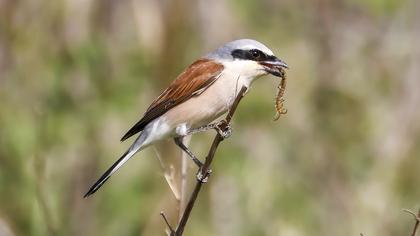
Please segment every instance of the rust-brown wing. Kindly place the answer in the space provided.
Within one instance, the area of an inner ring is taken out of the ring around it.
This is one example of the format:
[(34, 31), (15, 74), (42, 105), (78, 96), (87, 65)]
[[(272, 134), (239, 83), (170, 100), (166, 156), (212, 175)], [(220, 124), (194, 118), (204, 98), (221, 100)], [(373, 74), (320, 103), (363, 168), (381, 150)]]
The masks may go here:
[(206, 90), (211, 84), (215, 82), (223, 69), (223, 65), (207, 59), (199, 59), (192, 64), (182, 73), (172, 83), (149, 107), (144, 115), (120, 140), (123, 141), (143, 130), (146, 125), (153, 120), (167, 112), (167, 111), (180, 104), (192, 97), (197, 96)]

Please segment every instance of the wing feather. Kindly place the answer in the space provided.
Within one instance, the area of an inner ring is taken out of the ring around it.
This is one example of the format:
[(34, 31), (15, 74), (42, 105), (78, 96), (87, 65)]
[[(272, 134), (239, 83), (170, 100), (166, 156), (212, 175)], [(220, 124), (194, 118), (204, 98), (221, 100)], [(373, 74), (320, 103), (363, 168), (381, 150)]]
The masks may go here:
[(184, 102), (190, 98), (198, 95), (205, 91), (209, 86), (217, 80), (223, 69), (223, 65), (208, 59), (199, 59), (192, 64), (172, 82), (172, 84), (151, 104), (144, 115), (120, 140), (123, 141), (143, 130), (145, 126), (153, 120), (162, 115), (174, 107)]

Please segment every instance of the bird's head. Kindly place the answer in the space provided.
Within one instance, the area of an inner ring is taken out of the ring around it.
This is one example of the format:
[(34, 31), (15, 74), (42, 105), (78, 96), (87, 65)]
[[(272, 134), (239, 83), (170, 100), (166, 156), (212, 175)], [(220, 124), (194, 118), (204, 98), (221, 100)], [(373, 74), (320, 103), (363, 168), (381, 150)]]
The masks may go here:
[(257, 78), (264, 75), (271, 74), (278, 77), (282, 77), (283, 69), (288, 69), (288, 65), (283, 61), (276, 57), (271, 50), (260, 42), (250, 39), (240, 39), (228, 43), (206, 55), (206, 58), (211, 59), (223, 64), (226, 69), (246, 77), (253, 78)]

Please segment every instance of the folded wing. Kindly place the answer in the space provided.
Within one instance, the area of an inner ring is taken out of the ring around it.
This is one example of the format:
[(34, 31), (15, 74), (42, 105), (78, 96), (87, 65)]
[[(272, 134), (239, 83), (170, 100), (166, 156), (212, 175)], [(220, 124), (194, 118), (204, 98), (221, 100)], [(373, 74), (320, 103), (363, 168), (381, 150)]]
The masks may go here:
[(143, 130), (146, 125), (153, 120), (162, 115), (174, 107), (182, 103), (192, 97), (200, 95), (203, 92), (213, 83), (217, 80), (223, 69), (223, 65), (220, 64), (208, 59), (199, 59), (192, 64), (172, 82), (172, 83), (149, 107), (142, 118), (130, 129), (127, 132), (120, 140), (123, 141)]

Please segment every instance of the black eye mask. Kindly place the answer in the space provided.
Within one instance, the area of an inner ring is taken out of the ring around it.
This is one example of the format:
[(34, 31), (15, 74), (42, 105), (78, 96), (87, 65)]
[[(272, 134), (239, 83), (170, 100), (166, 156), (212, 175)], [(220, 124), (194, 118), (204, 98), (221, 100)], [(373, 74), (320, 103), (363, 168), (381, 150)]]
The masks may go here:
[(237, 49), (232, 51), (231, 55), (236, 59), (250, 60), (257, 61), (272, 61), (276, 60), (276, 57), (272, 55), (268, 55), (261, 51), (257, 49), (245, 50), (239, 49)]

